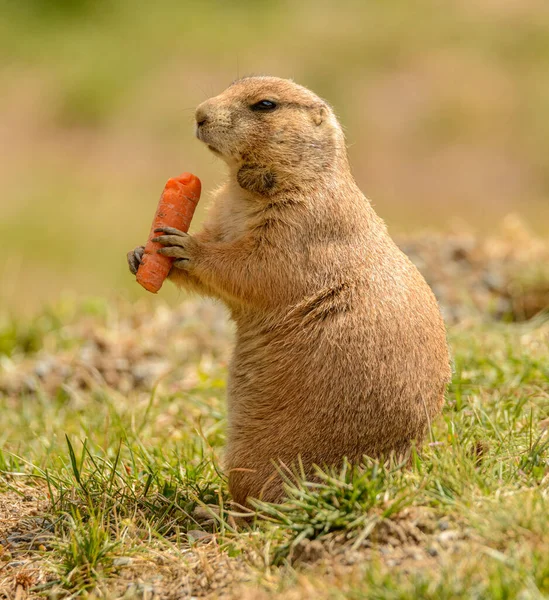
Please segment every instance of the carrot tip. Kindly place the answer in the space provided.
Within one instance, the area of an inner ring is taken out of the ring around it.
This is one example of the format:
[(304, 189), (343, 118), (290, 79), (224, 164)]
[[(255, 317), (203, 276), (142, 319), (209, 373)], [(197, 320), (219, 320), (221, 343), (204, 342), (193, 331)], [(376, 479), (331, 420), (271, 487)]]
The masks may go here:
[(186, 172), (173, 179), (175, 179), (181, 183), (187, 184), (188, 183), (195, 177), (193, 174)]
[(170, 178), (165, 185), (165, 189), (175, 189), (182, 185), (189, 185), (193, 180), (197, 179), (193, 174), (189, 173), (184, 173), (176, 177)]

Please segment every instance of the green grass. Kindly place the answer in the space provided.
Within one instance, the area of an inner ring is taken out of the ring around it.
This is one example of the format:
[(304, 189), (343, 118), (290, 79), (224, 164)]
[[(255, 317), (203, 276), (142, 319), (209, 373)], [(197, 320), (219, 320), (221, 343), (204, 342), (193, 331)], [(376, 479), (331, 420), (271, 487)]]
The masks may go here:
[[(545, 430), (549, 409), (549, 327), (544, 319), (520, 325), (474, 325), (452, 328), (449, 333), (454, 359), (454, 375), (443, 414), (433, 425), (431, 441), (413, 455), (412, 465), (370, 462), (321, 475), (314, 485), (287, 473), (287, 502), (278, 506), (264, 504), (251, 526), (242, 528), (233, 518), (221, 461), (225, 442), (224, 365), (227, 349), (213, 350), (221, 335), (210, 322), (200, 323), (194, 305), (187, 305), (185, 321), (172, 331), (173, 343), (195, 340), (200, 331), (210, 340), (199, 352), (187, 347), (188, 357), (152, 388), (138, 386), (126, 392), (104, 384), (77, 387), (71, 374), (55, 388), (46, 383), (32, 392), (0, 385), (0, 501), (20, 502), (21, 519), (4, 523), (0, 509), (0, 538), (27, 531), (25, 496), (34, 496), (43, 503), (36, 510), (51, 525), (33, 534), (49, 534), (41, 547), (26, 545), (0, 549), (0, 566), (23, 560), (23, 566), (5, 568), (0, 590), (27, 572), (38, 594), (83, 594), (86, 590), (119, 591), (126, 585), (151, 585), (167, 595), (170, 583), (184, 576), (193, 590), (213, 594), (224, 586), (232, 597), (254, 597), (353, 598), (542, 598), (549, 595), (549, 528), (546, 517), (549, 476), (549, 438)], [(146, 311), (121, 304), (115, 311), (95, 301), (83, 306), (67, 305), (45, 311), (35, 322), (15, 321), (4, 325), (0, 384), (16, 369), (24, 371), (45, 355), (70, 356), (82, 345), (81, 330), (101, 332), (105, 326), (120, 343), (133, 321), (136, 345), (145, 343)], [(164, 573), (162, 580), (155, 580), (154, 570)]]
[(108, 575), (112, 568), (112, 556), (120, 542), (112, 541), (107, 522), (93, 515), (83, 520), (78, 511), (74, 511), (73, 515), (67, 520), (66, 529), (66, 537), (54, 546), (59, 558), (57, 567), (64, 587), (84, 592), (93, 589), (96, 580), (103, 576)]

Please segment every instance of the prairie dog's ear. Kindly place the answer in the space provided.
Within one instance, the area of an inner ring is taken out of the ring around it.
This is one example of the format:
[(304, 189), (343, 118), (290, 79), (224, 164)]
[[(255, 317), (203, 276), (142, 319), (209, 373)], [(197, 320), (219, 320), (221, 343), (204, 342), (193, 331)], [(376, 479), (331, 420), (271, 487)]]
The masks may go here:
[(313, 119), (314, 123), (318, 126), (320, 125), (326, 120), (327, 116), (327, 111), (325, 106), (321, 105), (313, 108)]

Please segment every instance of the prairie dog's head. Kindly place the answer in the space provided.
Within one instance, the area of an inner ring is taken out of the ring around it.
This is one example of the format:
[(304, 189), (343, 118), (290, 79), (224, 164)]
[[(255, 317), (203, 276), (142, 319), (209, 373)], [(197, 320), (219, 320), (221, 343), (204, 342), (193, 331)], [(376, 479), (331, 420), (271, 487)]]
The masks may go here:
[(224, 159), (235, 174), (238, 182), (241, 187), (257, 194), (271, 196), (280, 192), (311, 186), (325, 173), (332, 171), (346, 156), (344, 138), (339, 124), (330, 106), (311, 91), (289, 80), (272, 77), (246, 77), (235, 82), (221, 94), (202, 103), (196, 110), (196, 135), (217, 155)]

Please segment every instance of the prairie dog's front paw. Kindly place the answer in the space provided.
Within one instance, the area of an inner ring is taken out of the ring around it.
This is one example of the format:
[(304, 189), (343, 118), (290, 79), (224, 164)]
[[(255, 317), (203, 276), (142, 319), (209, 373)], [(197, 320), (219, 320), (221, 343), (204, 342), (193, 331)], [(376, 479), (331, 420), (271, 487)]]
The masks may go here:
[(197, 258), (199, 246), (198, 242), (189, 234), (172, 227), (161, 227), (156, 229), (154, 233), (161, 233), (166, 234), (154, 238), (151, 241), (161, 243), (165, 247), (158, 250), (158, 253), (177, 259), (173, 262), (173, 267), (180, 269), (188, 270), (192, 268)]
[(143, 256), (144, 252), (144, 246), (137, 246), (134, 250), (127, 253), (127, 260), (129, 268), (132, 274), (136, 275), (138, 269), (142, 261)]

